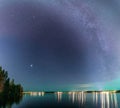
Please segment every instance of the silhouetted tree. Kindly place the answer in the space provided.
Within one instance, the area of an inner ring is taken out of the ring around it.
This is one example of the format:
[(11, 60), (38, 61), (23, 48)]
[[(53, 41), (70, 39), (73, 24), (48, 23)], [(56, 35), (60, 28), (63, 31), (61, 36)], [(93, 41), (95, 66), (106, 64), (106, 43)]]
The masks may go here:
[(0, 67), (0, 108), (2, 104), (3, 108), (7, 103), (10, 107), (13, 103), (14, 102), (19, 103), (20, 99), (21, 101), (22, 96), (23, 88), (20, 84), (16, 84), (14, 83), (14, 79), (10, 80), (10, 78), (8, 76), (8, 72), (2, 69), (2, 67)]

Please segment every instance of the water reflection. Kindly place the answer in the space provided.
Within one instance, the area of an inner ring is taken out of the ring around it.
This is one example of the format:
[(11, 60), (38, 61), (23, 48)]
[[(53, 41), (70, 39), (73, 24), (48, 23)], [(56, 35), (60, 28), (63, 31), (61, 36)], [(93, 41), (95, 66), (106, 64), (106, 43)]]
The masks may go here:
[(68, 92), (69, 96), (69, 99), (71, 99), (73, 103), (78, 101), (79, 103), (83, 105), (85, 103), (86, 99), (86, 93), (82, 91), (83, 92)]
[[(26, 97), (22, 100), (24, 101), (24, 99), (28, 99), (28, 103), (26, 107), (26, 104), (25, 105), (24, 103), (25, 107), (22, 106), (22, 108), (27, 108), (27, 107), (36, 108), (40, 108), (40, 106), (43, 106), (43, 108), (49, 108), (49, 106), (53, 107), (54, 106), (60, 108), (65, 108), (62, 106), (74, 106), (70, 108), (91, 108), (89, 107), (94, 108), (119, 108), (117, 99), (117, 95), (118, 96), (120, 95), (114, 92), (105, 91), (93, 92), (82, 91), (80, 92), (61, 92), (57, 91), (59, 92), (27, 92), (23, 95)], [(30, 97), (34, 97), (35, 98), (30, 98)], [(16, 106), (15, 108), (17, 108)]]
[(26, 95), (35, 96), (44, 96), (45, 94), (45, 92), (24, 92), (25, 97)]
[(59, 102), (61, 101), (63, 92), (56, 92), (55, 93), (57, 96), (58, 103)]
[(112, 108), (110, 107), (114, 108), (118, 108), (117, 98), (116, 93), (112, 92), (101, 92), (100, 94), (101, 104), (101, 108)]
[(44, 96), (44, 92), (31, 92), (30, 95), (33, 96)]
[[(71, 103), (78, 103), (83, 106), (85, 105), (88, 99), (87, 100), (87, 95), (93, 94), (92, 95), (93, 105), (97, 105), (95, 106), (97, 107), (99, 103), (99, 106), (101, 106), (101, 108), (118, 108), (118, 106), (117, 97), (115, 92), (108, 92), (110, 91), (102, 92), (95, 92), (89, 93), (82, 91), (80, 92), (68, 92), (69, 100), (73, 102)], [(54, 93), (58, 96), (57, 97), (59, 103), (62, 99), (62, 97), (63, 93), (61, 92), (58, 92)]]
[(92, 93), (93, 97), (92, 95), (93, 99), (93, 105), (95, 103), (97, 106), (98, 102), (98, 92), (94, 92)]
[(0, 94), (0, 108), (12, 108), (12, 105), (15, 104), (19, 104), (23, 97), (23, 95), (21, 94), (17, 94), (13, 96), (9, 96), (9, 97), (6, 95)]

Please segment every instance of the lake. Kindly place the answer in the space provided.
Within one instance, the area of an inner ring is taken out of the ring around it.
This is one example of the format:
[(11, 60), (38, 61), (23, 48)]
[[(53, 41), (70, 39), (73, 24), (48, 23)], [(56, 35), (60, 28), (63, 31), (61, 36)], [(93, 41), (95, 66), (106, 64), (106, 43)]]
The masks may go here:
[(22, 102), (16, 103), (18, 104), (14, 103), (11, 108), (120, 108), (120, 95), (119, 93), (111, 92), (95, 92), (91, 93), (81, 92), (60, 92), (52, 93), (36, 92), (31, 92), (29, 93), (25, 93), (21, 101)]

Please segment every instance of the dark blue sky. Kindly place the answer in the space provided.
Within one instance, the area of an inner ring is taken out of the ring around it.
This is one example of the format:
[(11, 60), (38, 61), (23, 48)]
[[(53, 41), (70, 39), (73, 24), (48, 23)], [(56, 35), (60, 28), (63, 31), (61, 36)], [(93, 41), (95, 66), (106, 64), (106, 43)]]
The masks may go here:
[(119, 13), (120, 8), (119, 7), (120, 2), (117, 0), (116, 1), (110, 0), (109, 3), (101, 0), (96, 1), (92, 0), (85, 0), (84, 2), (81, 0), (74, 0), (76, 1), (68, 0), (64, 1), (58, 0), (19, 0), (21, 1), (13, 0), (0, 0), (0, 65), (8, 71), (11, 78), (14, 78), (16, 82), (21, 83), (24, 87), (25, 90), (51, 90), (59, 88), (65, 88), (69, 85), (81, 84), (85, 84), (101, 82), (103, 87), (104, 82), (119, 78), (120, 63), (119, 50), (119, 21), (120, 14)]

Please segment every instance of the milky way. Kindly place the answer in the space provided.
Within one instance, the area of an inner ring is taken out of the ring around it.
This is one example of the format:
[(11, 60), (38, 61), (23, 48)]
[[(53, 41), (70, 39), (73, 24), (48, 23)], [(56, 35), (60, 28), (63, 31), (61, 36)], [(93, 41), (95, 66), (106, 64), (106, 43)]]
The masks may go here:
[[(78, 0), (74, 1), (70, 0), (63, 1), (57, 0), (50, 0), (52, 1), (44, 0), (28, 1), (24, 0), (18, 1), (12, 0), (11, 2), (7, 1), (1, 0), (0, 5), (0, 64), (4, 68), (8, 70), (11, 77), (15, 78), (16, 82), (21, 82), (26, 88), (37, 89), (50, 88), (50, 86), (60, 86), (69, 84), (77, 84), (92, 83), (109, 81), (114, 79), (118, 77), (119, 67), (119, 60), (118, 53), (119, 55), (118, 46), (118, 40), (116, 44), (117, 36), (117, 33), (109, 31), (114, 28), (117, 32), (116, 22), (113, 26), (113, 28), (109, 27), (109, 23), (113, 21), (113, 20), (109, 18), (104, 20), (105, 17), (112, 17), (113, 13), (109, 10), (99, 1), (92, 4), (92, 0), (83, 2)], [(102, 7), (106, 9), (103, 13)], [(113, 38), (113, 34), (116, 36)], [(108, 12), (108, 14), (104, 14)]]

